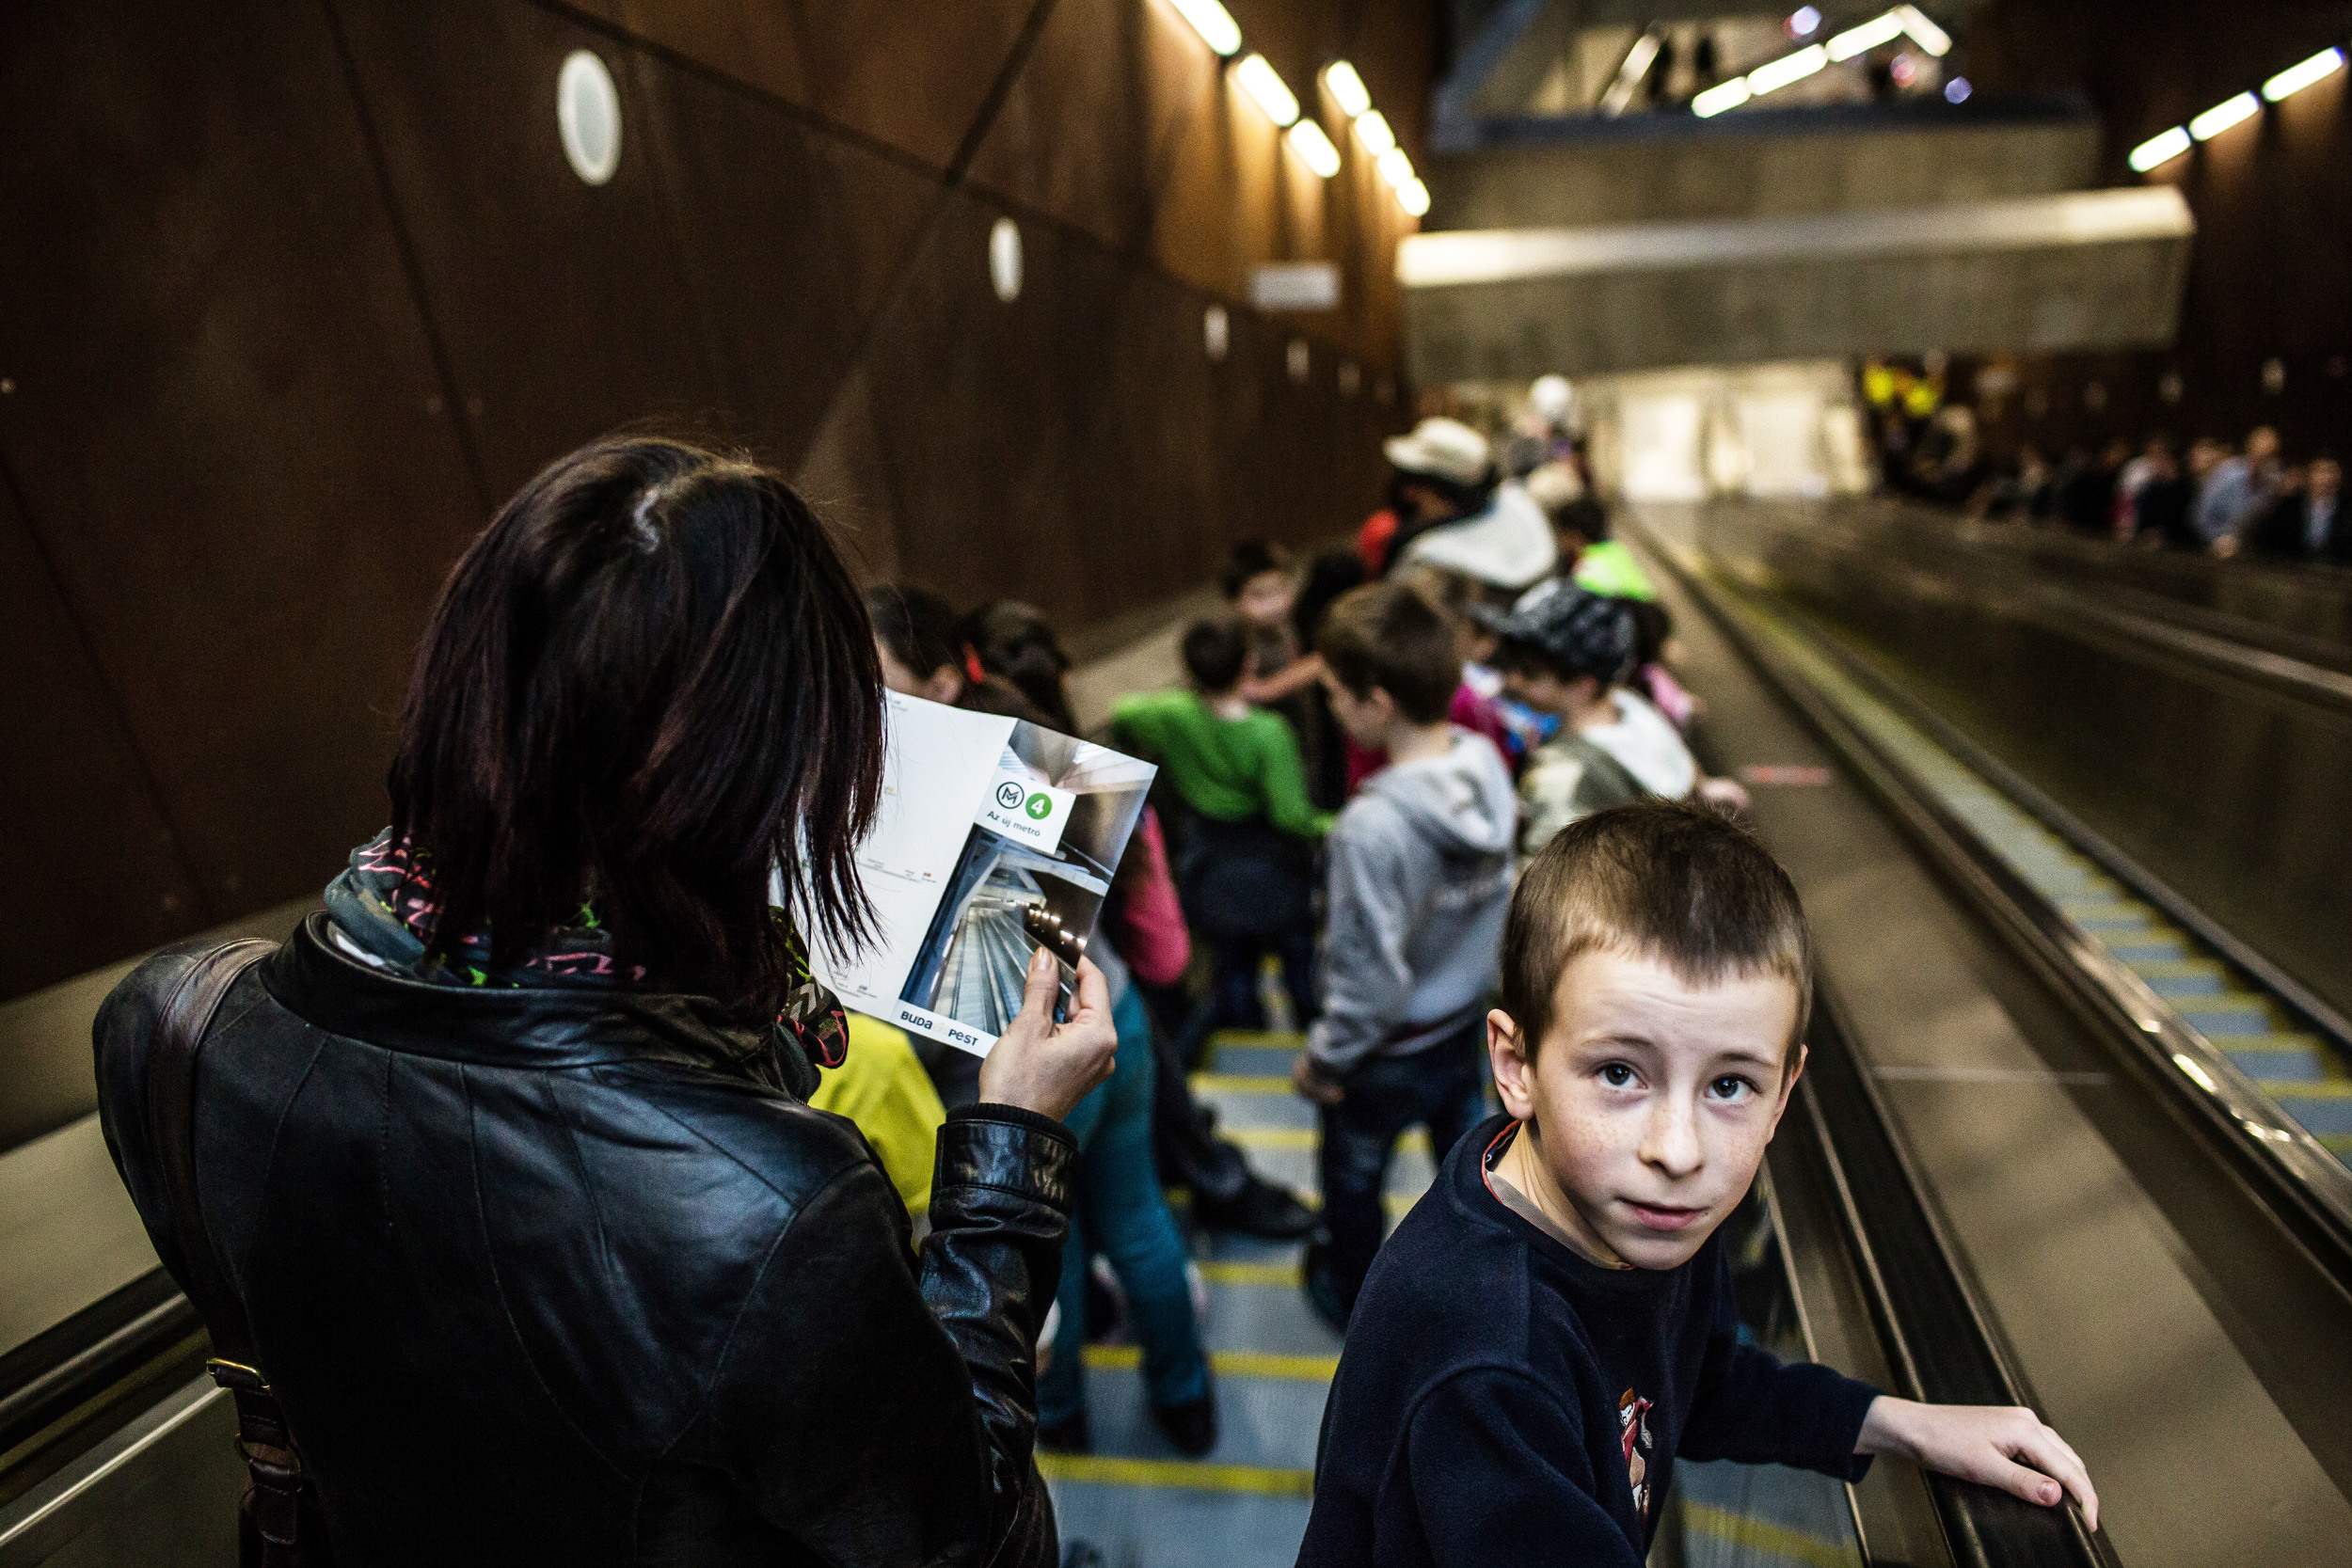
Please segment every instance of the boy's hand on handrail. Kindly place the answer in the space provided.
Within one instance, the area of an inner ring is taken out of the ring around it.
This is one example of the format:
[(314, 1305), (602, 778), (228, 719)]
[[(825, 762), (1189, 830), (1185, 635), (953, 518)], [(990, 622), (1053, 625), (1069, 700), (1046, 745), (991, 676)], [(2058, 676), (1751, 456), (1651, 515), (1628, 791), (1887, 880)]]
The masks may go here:
[(1056, 1025), (1051, 1017), (1059, 989), (1058, 961), (1051, 950), (1040, 947), (1030, 960), (1022, 1009), (1001, 1035), (982, 1063), (977, 1083), (978, 1099), (984, 1102), (1014, 1105), (1063, 1121), (1088, 1092), (1106, 1080), (1114, 1069), (1117, 1039), (1105, 981), (1100, 970), (1087, 958), (1078, 963), (1075, 1003), (1068, 1022)]
[(2070, 1446), (2031, 1410), (2020, 1407), (1932, 1405), (1881, 1395), (1869, 1406), (1855, 1449), (1861, 1453), (1894, 1453), (1910, 1459), (1924, 1468), (2004, 1490), (2029, 1502), (2050, 1507), (2070, 1492), (2081, 1507), (2086, 1525), (2098, 1528), (2098, 1499), (2084, 1465)]

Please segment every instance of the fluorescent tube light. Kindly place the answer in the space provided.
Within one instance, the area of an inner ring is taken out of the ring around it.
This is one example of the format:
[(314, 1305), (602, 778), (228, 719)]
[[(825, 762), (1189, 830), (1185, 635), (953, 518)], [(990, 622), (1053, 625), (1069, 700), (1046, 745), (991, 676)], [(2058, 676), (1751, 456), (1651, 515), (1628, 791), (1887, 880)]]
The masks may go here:
[(1318, 122), (1311, 119), (1302, 119), (1291, 127), (1287, 135), (1293, 148), (1316, 174), (1327, 180), (1337, 174), (1341, 166), (1341, 154)]
[(2258, 113), (2260, 105), (2254, 94), (2248, 90), (2238, 94), (2193, 118), (2188, 123), (2188, 132), (2199, 141), (2206, 141)]
[(1752, 95), (1746, 77), (1740, 77), (1725, 82), (1696, 94), (1692, 101), (1692, 112), (1700, 118), (1708, 118), (1747, 102)]
[(1898, 11), (1890, 11), (1833, 37), (1825, 46), (1831, 61), (1843, 61), (1891, 41), (1904, 32), (1903, 20)]
[(2192, 144), (2189, 133), (2178, 126), (2169, 128), (2133, 150), (2128, 158), (2129, 165), (2137, 172), (2144, 173), (2187, 151)]
[(1824, 47), (1817, 44), (1759, 66), (1748, 73), (1746, 80), (1750, 94), (1759, 96), (1805, 78), (1822, 70), (1828, 61)]
[(1369, 93), (1355, 68), (1347, 60), (1336, 60), (1325, 70), (1325, 81), (1334, 100), (1343, 112), (1352, 119), (1364, 115), (1372, 107)]
[(1418, 179), (1411, 179), (1396, 192), (1401, 207), (1416, 219), (1425, 214), (1429, 209), (1430, 199), (1425, 184)]
[(1400, 191), (1416, 178), (1410, 159), (1401, 147), (1393, 147), (1377, 160), (1377, 167), (1382, 176), (1391, 187)]
[(1354, 125), (1355, 135), (1368, 154), (1377, 160), (1398, 145), (1394, 133), (1383, 115), (1378, 110), (1369, 110), (1356, 119)]
[(2345, 57), (2341, 50), (2331, 47), (2271, 77), (2262, 87), (2263, 98), (2276, 103), (2328, 76), (2344, 65)]
[(1948, 34), (1912, 5), (1906, 4), (1896, 8), (1892, 14), (1898, 18), (1903, 30), (1931, 55), (1940, 57), (1948, 53), (1952, 40)]
[(1174, 8), (1193, 27), (1209, 46), (1220, 56), (1231, 56), (1240, 49), (1242, 39), (1241, 30), (1219, 0), (1169, 0)]
[(1251, 97), (1279, 127), (1288, 127), (1299, 118), (1299, 102), (1263, 55), (1253, 53), (1243, 59), (1234, 69), (1234, 74)]

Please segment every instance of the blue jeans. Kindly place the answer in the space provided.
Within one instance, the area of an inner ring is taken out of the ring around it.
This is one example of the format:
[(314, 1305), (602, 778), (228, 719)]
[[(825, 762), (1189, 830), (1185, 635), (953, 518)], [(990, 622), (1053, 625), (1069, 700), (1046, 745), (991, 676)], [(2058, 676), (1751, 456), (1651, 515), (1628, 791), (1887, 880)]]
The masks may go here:
[(1433, 1163), (1440, 1165), (1455, 1143), (1486, 1117), (1484, 1017), (1423, 1050), (1400, 1057), (1372, 1057), (1359, 1064), (1343, 1077), (1344, 1098), (1322, 1109), (1319, 1163), (1327, 1233), (1327, 1276), (1343, 1308), (1351, 1311), (1383, 1237), (1385, 1181), (1398, 1137), (1415, 1122), (1427, 1127)]
[(1264, 1029), (1267, 1021), (1259, 994), (1260, 968), (1263, 956), (1271, 952), (1279, 959), (1297, 1026), (1302, 1030), (1318, 1016), (1319, 1008), (1312, 974), (1316, 938), (1312, 927), (1302, 927), (1272, 937), (1209, 937), (1213, 973), (1211, 1029)]
[(1155, 1066), (1149, 1021), (1140, 997), (1132, 985), (1112, 1010), (1119, 1039), (1117, 1069), (1110, 1080), (1090, 1093), (1065, 1121), (1081, 1145), (1075, 1196), (1057, 1294), (1061, 1314), (1051, 1367), (1038, 1381), (1039, 1418), (1047, 1423), (1067, 1419), (1084, 1408), (1085, 1271), (1090, 1250), (1106, 1255), (1127, 1296), (1130, 1323), (1139, 1343), (1149, 1398), (1158, 1405), (1177, 1404), (1204, 1398), (1209, 1390), (1208, 1369), (1185, 1270), (1186, 1251), (1159, 1185), (1151, 1135)]

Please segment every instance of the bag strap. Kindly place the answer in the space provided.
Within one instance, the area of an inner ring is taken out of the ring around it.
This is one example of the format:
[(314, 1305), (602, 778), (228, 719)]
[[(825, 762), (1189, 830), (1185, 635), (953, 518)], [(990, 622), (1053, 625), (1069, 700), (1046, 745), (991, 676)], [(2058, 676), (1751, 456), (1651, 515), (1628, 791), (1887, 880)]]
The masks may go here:
[(1620, 798), (1612, 804), (1629, 802), (1648, 799), (1651, 793), (1616, 757), (1597, 743), (1581, 735), (1571, 732), (1559, 740), (1564, 749), (1571, 752), (1593, 772), (1602, 779)]
[(274, 943), (245, 939), (209, 949), (199, 956), (165, 1002), (148, 1060), (147, 1106), (150, 1138), (165, 1177), (182, 1263), (182, 1282), (208, 1329), (215, 1354), (206, 1363), (207, 1371), (236, 1402), (239, 1422), (238, 1446), (251, 1476), (250, 1511), (262, 1540), (263, 1564), (293, 1563), (303, 1474), (282, 1411), (260, 1369), (246, 1310), (225, 1276), (200, 1206), (194, 1155), (196, 1070), (204, 1037), (227, 992), (248, 968), (274, 950)]

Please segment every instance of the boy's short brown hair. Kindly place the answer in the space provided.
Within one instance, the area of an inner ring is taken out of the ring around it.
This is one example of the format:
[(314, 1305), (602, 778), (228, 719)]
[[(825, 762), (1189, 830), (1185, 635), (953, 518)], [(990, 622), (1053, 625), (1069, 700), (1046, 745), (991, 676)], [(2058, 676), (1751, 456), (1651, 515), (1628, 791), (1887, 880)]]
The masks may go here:
[(1316, 638), (1316, 646), (1336, 680), (1359, 700), (1377, 689), (1389, 691), (1403, 718), (1415, 724), (1431, 724), (1445, 720), (1463, 672), (1455, 625), (1438, 607), (1406, 585), (1385, 581), (1354, 589), (1331, 603)]
[(1532, 1059), (1551, 1024), (1560, 977), (1576, 957), (1590, 950), (1609, 951), (1655, 958), (1688, 985), (1706, 986), (1737, 976), (1776, 974), (1796, 988), (1798, 1004), (1790, 1044), (1804, 1039), (1812, 1001), (1810, 933), (1801, 902), (1785, 871), (1750, 832), (1712, 811), (1654, 799), (1597, 813), (1562, 829), (1527, 865), (1510, 904), (1502, 948), (1502, 1006), (1519, 1027), (1523, 1049)]

